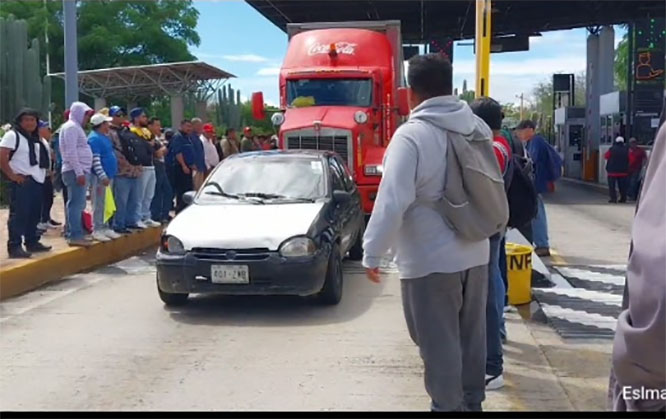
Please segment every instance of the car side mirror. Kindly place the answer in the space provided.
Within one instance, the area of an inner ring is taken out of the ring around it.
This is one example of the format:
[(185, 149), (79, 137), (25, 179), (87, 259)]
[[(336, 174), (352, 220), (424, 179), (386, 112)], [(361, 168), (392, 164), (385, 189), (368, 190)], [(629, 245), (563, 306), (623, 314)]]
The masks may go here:
[(408, 89), (404, 87), (400, 87), (397, 92), (398, 112), (400, 116), (408, 116), (410, 113), (409, 102)]
[(183, 194), (183, 202), (187, 205), (191, 205), (194, 201), (194, 199), (196, 195), (196, 191), (188, 191)]
[(333, 192), (333, 200), (335, 203), (342, 204), (348, 203), (351, 199), (351, 195), (349, 192), (343, 191), (339, 191), (339, 190)]

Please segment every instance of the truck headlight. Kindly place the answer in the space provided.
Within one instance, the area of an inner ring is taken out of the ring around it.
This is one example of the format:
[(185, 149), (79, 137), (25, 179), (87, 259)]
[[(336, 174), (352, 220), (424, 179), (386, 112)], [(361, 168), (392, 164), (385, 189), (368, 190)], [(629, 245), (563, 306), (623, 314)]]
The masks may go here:
[(313, 240), (307, 237), (303, 236), (295, 237), (286, 240), (280, 245), (279, 250), (280, 255), (284, 257), (300, 257), (309, 256), (313, 255), (316, 251), (316, 246)]
[(365, 165), (364, 168), (364, 174), (367, 176), (382, 176), (383, 172), (383, 166), (381, 165)]
[(271, 117), (271, 121), (274, 126), (279, 126), (283, 124), (285, 120), (285, 118), (284, 114), (280, 112), (275, 112)]
[(168, 235), (164, 235), (161, 240), (161, 251), (172, 254), (185, 254), (185, 249), (183, 243), (179, 239), (174, 236)]
[(360, 111), (355, 112), (354, 117), (355, 122), (359, 124), (365, 124), (368, 120), (368, 116), (366, 112), (362, 111), (358, 110)]

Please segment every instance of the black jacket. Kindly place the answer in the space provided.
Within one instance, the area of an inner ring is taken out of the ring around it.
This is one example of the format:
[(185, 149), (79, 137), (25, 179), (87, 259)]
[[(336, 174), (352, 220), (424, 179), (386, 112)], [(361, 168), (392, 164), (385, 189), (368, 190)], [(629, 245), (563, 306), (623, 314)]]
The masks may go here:
[(608, 174), (627, 174), (629, 170), (629, 148), (622, 143), (616, 143), (608, 150), (608, 155), (609, 155), (606, 166), (606, 170)]

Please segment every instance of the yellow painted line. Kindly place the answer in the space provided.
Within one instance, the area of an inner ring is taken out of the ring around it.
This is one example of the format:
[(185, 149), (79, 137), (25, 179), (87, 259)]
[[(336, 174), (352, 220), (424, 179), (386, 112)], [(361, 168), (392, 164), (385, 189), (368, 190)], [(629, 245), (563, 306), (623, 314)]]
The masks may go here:
[(565, 260), (558, 252), (551, 248), (550, 251), (551, 255), (550, 258), (554, 265), (565, 265), (567, 264)]
[(148, 229), (107, 242), (95, 244), (87, 248), (68, 248), (54, 252), (45, 257), (25, 261), (7, 266), (0, 267), (0, 301), (35, 289), (49, 282), (125, 259), (157, 245), (163, 229), (158, 227)]

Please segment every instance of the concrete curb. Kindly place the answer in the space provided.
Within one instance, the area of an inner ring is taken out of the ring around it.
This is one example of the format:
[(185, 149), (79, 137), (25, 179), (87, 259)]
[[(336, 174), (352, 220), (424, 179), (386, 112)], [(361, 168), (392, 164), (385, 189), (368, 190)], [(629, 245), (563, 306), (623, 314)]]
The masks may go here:
[(0, 301), (35, 289), (49, 282), (68, 276), (122, 260), (139, 252), (158, 245), (162, 230), (161, 226), (147, 229), (105, 243), (96, 243), (88, 248), (69, 248), (58, 251), (38, 259), (27, 260), (5, 267), (0, 267)]

